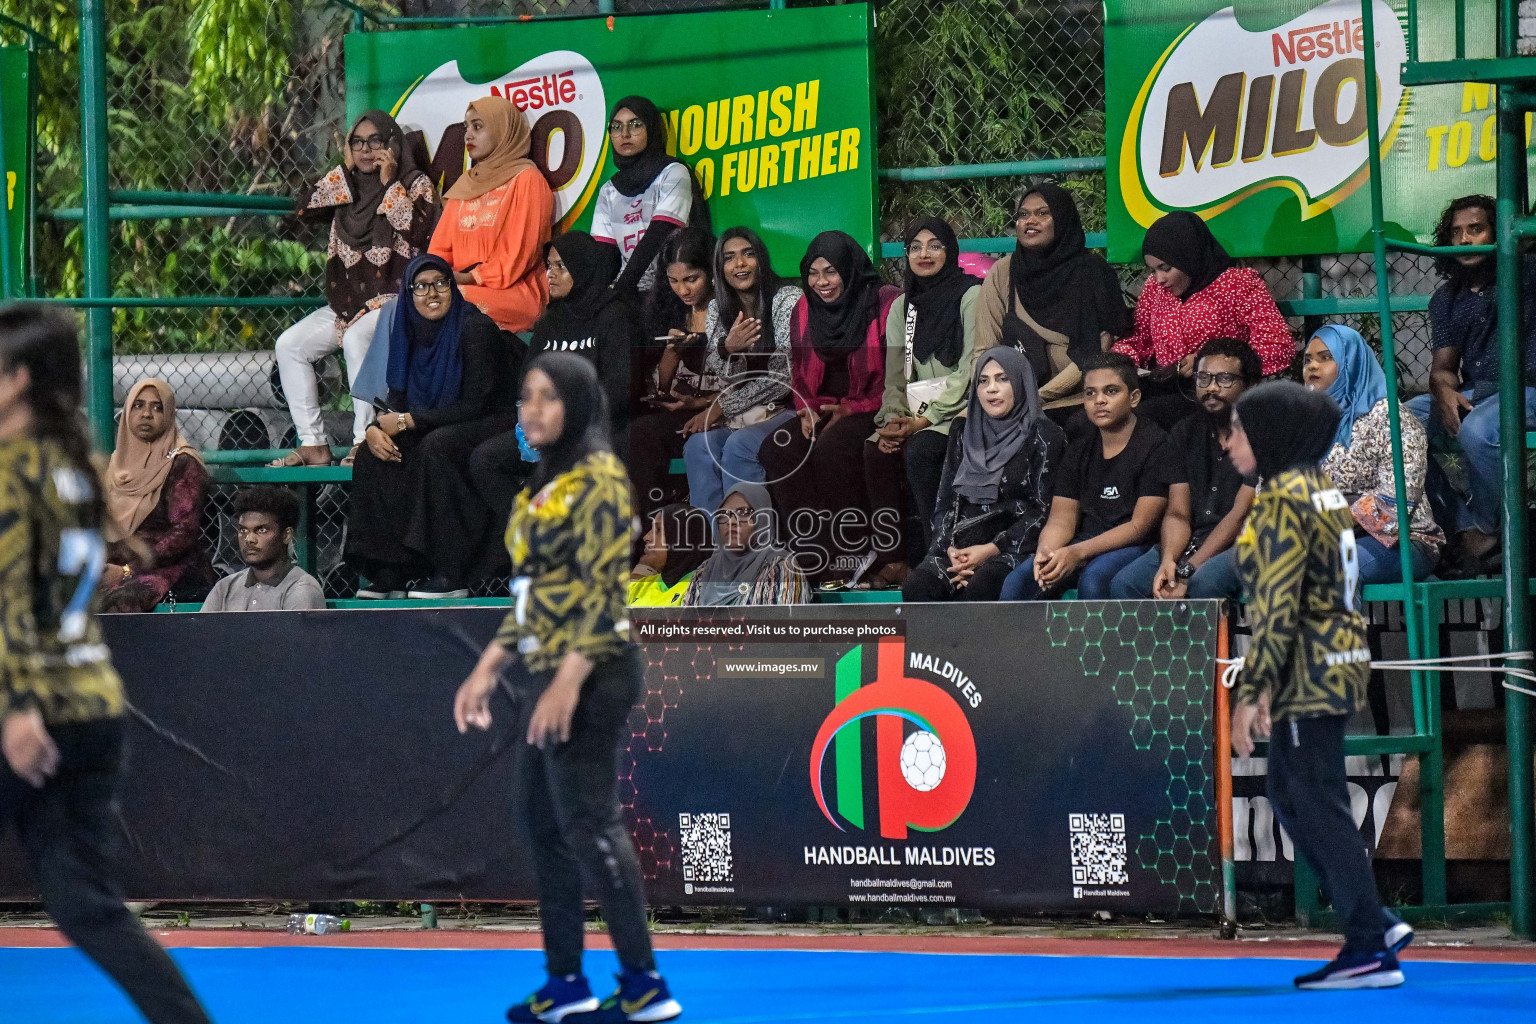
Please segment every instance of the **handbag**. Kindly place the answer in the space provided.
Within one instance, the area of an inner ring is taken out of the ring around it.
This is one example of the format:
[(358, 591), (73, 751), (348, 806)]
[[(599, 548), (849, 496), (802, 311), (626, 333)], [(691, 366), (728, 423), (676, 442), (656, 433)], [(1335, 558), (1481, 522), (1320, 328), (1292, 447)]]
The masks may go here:
[(381, 314), (376, 324), (373, 338), (351, 384), (350, 393), (353, 398), (381, 408), (386, 404), (388, 394), (387, 375), (389, 355), (389, 337), (398, 302), (398, 298), (391, 298), (381, 306)]
[(948, 383), (947, 377), (937, 377), (921, 380), (913, 380), (915, 363), (914, 348), (914, 337), (917, 312), (915, 305), (909, 303), (906, 312), (904, 336), (905, 359), (904, 372), (907, 402), (910, 415), (915, 418), (924, 415), (928, 407), (942, 395)]
[[(1399, 535), (1399, 521), (1395, 497), (1375, 493), (1361, 496), (1350, 508), (1356, 525), (1389, 549), (1396, 547)], [(1410, 526), (1415, 503), (1409, 502)]]
[(775, 401), (752, 406), (737, 414), (727, 417), (724, 422), (730, 430), (737, 430), (762, 423), (778, 413), (781, 405)]

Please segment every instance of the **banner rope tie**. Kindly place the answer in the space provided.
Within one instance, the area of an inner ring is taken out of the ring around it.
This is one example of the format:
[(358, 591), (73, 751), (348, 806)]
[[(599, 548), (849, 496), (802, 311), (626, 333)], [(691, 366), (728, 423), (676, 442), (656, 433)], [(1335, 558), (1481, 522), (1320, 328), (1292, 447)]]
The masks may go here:
[[(1445, 672), (1486, 672), (1501, 673), (1506, 677), (1502, 684), (1506, 689), (1536, 698), (1536, 689), (1530, 689), (1512, 683), (1509, 677), (1536, 685), (1536, 672), (1527, 667), (1487, 663), (1494, 660), (1513, 661), (1529, 661), (1536, 657), (1536, 653), (1525, 651), (1454, 656), (1424, 659), (1384, 660), (1369, 662), (1371, 668), (1393, 671), (1410, 671), (1418, 669)], [(1221, 685), (1227, 689), (1233, 688), (1246, 661), (1243, 657), (1215, 659), (1222, 666)]]

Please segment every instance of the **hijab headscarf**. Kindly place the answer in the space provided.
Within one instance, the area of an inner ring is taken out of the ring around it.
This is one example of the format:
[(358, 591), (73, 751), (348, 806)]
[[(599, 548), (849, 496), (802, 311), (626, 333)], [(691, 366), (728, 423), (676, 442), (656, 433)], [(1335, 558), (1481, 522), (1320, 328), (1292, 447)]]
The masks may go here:
[[(424, 252), (411, 260), (402, 276), (395, 312), (390, 324), (386, 383), (390, 390), (404, 393), (410, 409), (419, 411), (440, 408), (457, 400), (461, 394), (463, 366), (461, 345), (464, 323), (470, 308), (460, 292), (451, 268), (441, 257)], [(412, 289), (416, 276), (429, 269), (439, 270), (450, 285), (448, 312), (436, 321), (423, 317), (416, 309)]]
[(1190, 285), (1179, 299), (1186, 302), (1234, 265), (1232, 259), (1216, 239), (1203, 219), (1190, 211), (1173, 211), (1154, 222), (1145, 234), (1142, 249), (1143, 257), (1152, 256), (1185, 273), (1190, 279)]
[[(824, 359), (843, 359), (863, 345), (869, 325), (878, 313), (881, 281), (868, 256), (851, 236), (841, 231), (825, 231), (813, 238), (800, 265), (802, 282), (809, 307), (809, 332), (813, 349)], [(833, 303), (824, 302), (809, 286), (808, 279), (811, 266), (819, 258), (825, 258), (838, 273), (843, 281), (843, 291)]]
[[(1041, 413), (1039, 396), (1033, 368), (1023, 353), (1009, 346), (996, 346), (985, 351), (976, 360), (962, 443), (962, 457), (954, 479), (954, 490), (962, 497), (976, 505), (996, 502), (1004, 469), (1029, 438)], [(1004, 370), (1014, 390), (1014, 405), (1007, 415), (995, 419), (982, 407), (979, 395), (981, 376), (986, 366), (994, 361)]]
[(395, 162), (394, 176), (386, 182), (376, 172), (364, 173), (353, 167), (344, 170), (353, 200), (349, 205), (338, 207), (333, 217), (333, 225), (338, 237), (355, 250), (362, 251), (371, 248), (392, 247), (394, 230), (386, 218), (377, 212), (387, 188), (395, 182), (408, 184), (425, 172), (415, 164), (415, 148), (405, 144), (404, 134), (396, 121), (382, 110), (370, 109), (359, 116), (350, 129), (344, 144), (350, 147), (350, 139), (362, 122), (369, 122), (386, 142)]
[(928, 217), (912, 222), (904, 236), (904, 247), (910, 246), (920, 232), (928, 230), (945, 246), (945, 261), (939, 272), (931, 277), (917, 277), (909, 263), (905, 266), (904, 289), (908, 309), (916, 311), (912, 337), (914, 362), (923, 363), (935, 357), (946, 366), (956, 366), (963, 352), (964, 329), (961, 316), (961, 300), (969, 289), (982, 283), (980, 279), (966, 273), (959, 264), (959, 243), (953, 228), (942, 218)]
[(553, 324), (585, 324), (596, 318), (607, 305), (621, 297), (611, 284), (618, 275), (621, 259), (616, 246), (599, 242), (585, 231), (570, 231), (553, 240), (549, 245), (560, 257), (572, 277), (572, 289), (566, 297), (551, 299), (544, 315)]
[(525, 114), (504, 97), (490, 96), (477, 99), (469, 104), (468, 110), (482, 119), (491, 142), (491, 149), (458, 178), (445, 194), (445, 198), (472, 200), (500, 187), (522, 172), (535, 166), (531, 159), (531, 129)]
[(659, 574), (666, 589), (673, 588), (708, 559), (714, 551), (708, 540), (709, 529), (689, 530), (690, 521), (704, 516), (705, 512), (685, 503), (674, 503), (663, 507), (654, 516), (660, 523), (667, 548), (666, 560)]
[(1292, 468), (1316, 468), (1331, 449), (1341, 414), (1338, 406), (1328, 394), (1309, 390), (1294, 381), (1274, 381), (1251, 388), (1238, 399), (1236, 411), (1256, 460), (1258, 474), (1266, 480)]
[(1358, 332), (1344, 325), (1325, 325), (1316, 331), (1312, 337), (1322, 339), (1332, 355), (1338, 369), (1337, 378), (1325, 392), (1338, 404), (1342, 414), (1333, 443), (1348, 447), (1352, 439), (1353, 424), (1356, 420), (1369, 414), (1376, 404), (1388, 397), (1385, 374), (1374, 353)]
[(1016, 245), (1010, 265), (1010, 289), (1032, 319), (1044, 327), (1068, 336), (1068, 357), (1080, 366), (1092, 355), (1102, 352), (1101, 333), (1121, 339), (1134, 331), (1134, 313), (1126, 305), (1117, 275), (1102, 257), (1088, 249), (1080, 215), (1072, 195), (1054, 183), (1047, 182), (1029, 188), (1020, 197), (1015, 212), (1030, 195), (1039, 195), (1050, 207), (1055, 235), (1051, 246), (1042, 252)]
[(613, 121), (620, 109), (629, 109), (646, 126), (647, 144), (642, 151), (632, 156), (623, 156), (614, 151), (613, 158), (618, 170), (610, 181), (621, 195), (632, 197), (641, 195), (669, 165), (684, 162), (666, 153), (666, 128), (659, 109), (648, 98), (632, 95), (621, 99), (610, 109), (609, 124)]
[(717, 606), (745, 604), (749, 598), (753, 584), (768, 569), (779, 561), (791, 557), (790, 552), (773, 544), (773, 505), (767, 488), (757, 483), (739, 482), (726, 495), (721, 505), (734, 494), (740, 494), (754, 511), (746, 551), (733, 551), (721, 544), (702, 565), (695, 576), (695, 583), (706, 588), (704, 604)]
[[(106, 498), (108, 515), (122, 531), (123, 537), (132, 536), (157, 505), (175, 456), (185, 453), (202, 462), (200, 454), (184, 438), (177, 425), (175, 394), (168, 384), (159, 379), (145, 379), (136, 384), (127, 394), (117, 428), (116, 446), (108, 463)], [(146, 442), (136, 437), (129, 428), (129, 414), (135, 401), (145, 390), (156, 391), (164, 409), (167, 427), (154, 441)]]
[(537, 447), (540, 456), (528, 485), (532, 493), (540, 490), (556, 477), (569, 471), (582, 459), (595, 452), (612, 450), (608, 437), (609, 425), (607, 403), (594, 366), (589, 360), (572, 353), (546, 352), (536, 357), (527, 367), (524, 376), (538, 369), (549, 377), (564, 406), (564, 420), (561, 436), (548, 443)]

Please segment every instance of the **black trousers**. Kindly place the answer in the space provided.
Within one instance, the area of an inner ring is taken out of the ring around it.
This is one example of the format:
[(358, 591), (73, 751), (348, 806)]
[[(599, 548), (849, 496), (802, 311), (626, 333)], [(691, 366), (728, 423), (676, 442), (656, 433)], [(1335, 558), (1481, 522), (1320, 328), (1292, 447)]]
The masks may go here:
[(1000, 556), (989, 559), (977, 568), (966, 587), (959, 589), (954, 587), (946, 570), (949, 565), (948, 555), (936, 556), (929, 555), (913, 570), (903, 588), (903, 599), (909, 602), (984, 601), (995, 601), (999, 599), (1005, 579), (1015, 566), (1011, 559)]
[(66, 937), (123, 988), (151, 1024), (208, 1024), (208, 1018), (173, 961), (126, 908), (111, 876), (111, 857), (118, 829), (115, 813), (115, 786), (123, 751), (123, 726), (120, 718), (49, 727), (61, 756), (58, 773), (40, 790), (29, 786), (0, 757), (0, 817), (14, 825), (47, 910)]
[(1347, 716), (1336, 715), (1312, 718), (1276, 720), (1268, 749), (1267, 792), (1275, 813), (1299, 853), (1305, 856), (1322, 882), (1346, 935), (1346, 949), (1372, 953), (1384, 947), (1384, 933), (1395, 921), (1382, 907), (1362, 836), (1352, 816), (1346, 778), (1343, 740)]
[[(926, 552), (932, 543), (932, 527), (950, 436), (934, 430), (924, 430), (911, 435), (904, 446), (904, 457), (914, 516), (920, 524), (922, 550)], [(951, 430), (963, 430), (965, 420), (957, 419), (951, 425)]]
[(542, 750), (522, 741), (537, 698), (553, 673), (519, 680), (518, 690), (532, 687), (522, 701), (515, 736), (519, 751), (514, 774), (514, 796), (518, 828), (533, 857), (540, 895), (540, 912), (548, 972), (559, 977), (580, 972), (584, 933), (583, 876), (597, 901), (620, 963), (629, 971), (655, 970), (641, 871), (632, 841), (621, 819), (617, 779), (619, 743), (629, 715), (640, 694), (643, 670), (638, 649), (630, 646), (623, 655), (597, 664), (583, 687), (568, 742)]

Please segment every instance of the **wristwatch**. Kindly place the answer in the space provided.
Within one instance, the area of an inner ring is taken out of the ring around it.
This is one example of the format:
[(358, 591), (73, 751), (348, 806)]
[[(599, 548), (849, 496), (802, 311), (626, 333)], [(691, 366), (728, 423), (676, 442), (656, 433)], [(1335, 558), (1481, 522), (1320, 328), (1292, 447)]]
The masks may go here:
[(1188, 560), (1184, 560), (1177, 563), (1175, 574), (1178, 580), (1182, 582), (1186, 582), (1195, 574), (1196, 568)]

